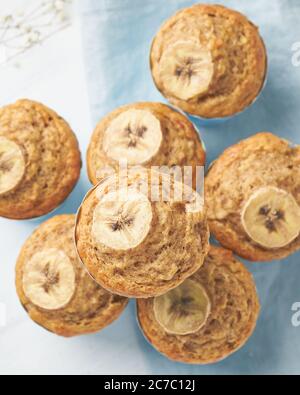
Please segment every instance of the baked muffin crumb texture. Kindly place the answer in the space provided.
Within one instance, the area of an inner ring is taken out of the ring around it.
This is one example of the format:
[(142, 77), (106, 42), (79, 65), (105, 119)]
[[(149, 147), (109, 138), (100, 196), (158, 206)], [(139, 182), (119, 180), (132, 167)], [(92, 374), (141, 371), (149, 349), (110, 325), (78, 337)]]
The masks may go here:
[(107, 292), (94, 281), (85, 270), (78, 258), (74, 243), (74, 235), (75, 215), (63, 215), (52, 218), (39, 227), (26, 242), (19, 256), (16, 269), (16, 286), (20, 301), (32, 320), (49, 331), (64, 337), (68, 337), (97, 332), (111, 323), (120, 316), (127, 304), (127, 299)]
[(227, 357), (242, 347), (254, 331), (260, 308), (255, 285), (252, 277), (243, 264), (236, 260), (231, 252), (223, 249), (212, 246), (204, 264), (190, 280), (200, 284), (204, 287), (211, 301), (211, 310), (205, 325), (199, 331), (185, 335), (168, 334), (155, 318), (154, 307), (154, 299), (137, 300), (139, 322), (146, 337), (157, 350), (172, 360), (193, 364), (206, 364), (215, 363)]

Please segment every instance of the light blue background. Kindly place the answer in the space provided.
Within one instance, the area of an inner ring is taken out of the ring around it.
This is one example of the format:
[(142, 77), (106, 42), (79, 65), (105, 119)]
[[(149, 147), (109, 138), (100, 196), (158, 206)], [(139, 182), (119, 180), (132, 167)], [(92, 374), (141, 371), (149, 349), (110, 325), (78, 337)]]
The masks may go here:
[[(94, 124), (105, 114), (118, 106), (135, 101), (164, 101), (152, 82), (149, 66), (149, 51), (152, 39), (163, 21), (179, 9), (197, 3), (197, 1), (183, 0), (84, 0), (80, 1), (82, 17), (83, 45), (86, 56), (86, 68), (91, 110)], [(192, 367), (170, 362), (158, 354), (144, 340), (136, 326), (127, 332), (128, 339), (134, 337), (139, 340), (129, 354), (120, 352), (116, 368), (112, 368), (111, 373), (123, 371), (120, 366), (131, 364), (128, 358), (141, 358), (147, 362), (147, 366), (138, 367), (130, 373), (183, 374), (209, 374), (300, 373), (300, 328), (293, 327), (291, 323), (291, 307), (294, 302), (300, 301), (300, 254), (298, 252), (287, 260), (265, 264), (247, 264), (255, 277), (262, 305), (262, 310), (256, 331), (244, 348), (226, 360), (213, 366), (201, 367)], [(258, 101), (243, 114), (225, 123), (213, 126), (205, 127), (198, 125), (208, 151), (208, 162), (212, 161), (228, 146), (259, 131), (269, 131), (300, 144), (300, 68), (292, 65), (292, 45), (300, 40), (300, 3), (296, 0), (279, 0), (270, 2), (269, 0), (237, 1), (219, 1), (218, 2), (243, 12), (259, 26), (268, 50), (269, 64), (269, 78), (266, 88)], [(123, 322), (117, 323), (113, 329), (114, 334), (111, 338), (113, 348), (121, 333), (130, 328), (123, 328), (124, 322), (128, 323), (134, 321), (134, 309), (132, 305)]]

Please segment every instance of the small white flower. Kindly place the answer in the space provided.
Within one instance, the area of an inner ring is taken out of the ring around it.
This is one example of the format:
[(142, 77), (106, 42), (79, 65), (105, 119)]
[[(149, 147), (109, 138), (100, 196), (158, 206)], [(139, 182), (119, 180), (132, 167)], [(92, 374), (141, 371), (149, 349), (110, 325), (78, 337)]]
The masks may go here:
[(28, 34), (32, 32), (32, 27), (28, 25), (21, 25), (20, 27), (21, 31), (25, 34)]
[(16, 12), (16, 16), (19, 18), (22, 18), (26, 15), (25, 14), (23, 10), (19, 10)]
[(59, 21), (63, 22), (67, 20), (67, 18), (68, 18), (66, 13), (63, 11), (62, 11), (58, 13), (58, 17)]
[(39, 42), (40, 40), (40, 32), (36, 31), (32, 31), (28, 36), (27, 41), (28, 44), (35, 44)]
[(54, 7), (56, 10), (57, 11), (63, 11), (64, 9), (64, 5), (65, 7), (64, 1), (60, 0), (56, 0), (54, 3)]
[(13, 16), (11, 15), (2, 15), (4, 16), (0, 16), (0, 23), (3, 24), (7, 24), (5, 25), (12, 23), (13, 21)]
[(65, 27), (70, 19), (69, 10), (68, 6), (72, 3), (72, 0), (40, 0), (40, 7), (31, 11), (26, 8), (20, 10), (16, 10), (13, 14), (0, 15), (0, 26), (3, 33), (0, 42), (0, 63), (5, 63), (16, 56), (33, 47), (37, 44), (42, 43), (53, 34)]

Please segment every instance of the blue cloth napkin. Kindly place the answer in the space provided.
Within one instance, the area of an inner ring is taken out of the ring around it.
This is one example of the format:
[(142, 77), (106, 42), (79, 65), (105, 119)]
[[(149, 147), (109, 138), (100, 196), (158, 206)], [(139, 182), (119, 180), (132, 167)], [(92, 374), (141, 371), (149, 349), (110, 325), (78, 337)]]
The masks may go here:
[[(79, 0), (79, 7), (91, 111), (94, 126), (101, 117), (120, 105), (137, 101), (165, 101), (153, 84), (149, 66), (149, 52), (152, 39), (162, 23), (166, 19), (179, 9), (196, 3), (196, 1), (187, 0)], [(128, 332), (128, 338), (135, 337), (136, 341), (129, 349), (123, 348), (119, 356), (119, 362), (112, 364), (111, 373), (122, 372), (121, 366), (127, 365), (126, 372), (132, 366), (132, 373), (165, 374), (300, 374), (300, 327), (292, 326), (293, 308), (294, 302), (300, 302), (300, 254), (297, 253), (285, 260), (266, 264), (246, 264), (255, 277), (262, 305), (261, 315), (255, 332), (245, 347), (223, 362), (210, 366), (189, 366), (170, 362), (153, 350), (143, 339), (138, 329)], [(269, 64), (269, 76), (266, 88), (257, 102), (247, 111), (231, 120), (221, 124), (209, 126), (198, 125), (207, 148), (209, 162), (215, 159), (226, 147), (259, 131), (269, 131), (300, 144), (300, 56), (296, 51), (300, 49), (300, 2), (296, 0), (284, 0), (222, 1), (218, 2), (236, 9), (244, 13), (259, 26), (268, 50)], [(132, 314), (125, 319), (133, 319), (134, 309), (132, 304)], [(123, 330), (120, 326), (115, 331), (115, 335)], [(138, 365), (134, 361), (139, 360), (144, 362)]]

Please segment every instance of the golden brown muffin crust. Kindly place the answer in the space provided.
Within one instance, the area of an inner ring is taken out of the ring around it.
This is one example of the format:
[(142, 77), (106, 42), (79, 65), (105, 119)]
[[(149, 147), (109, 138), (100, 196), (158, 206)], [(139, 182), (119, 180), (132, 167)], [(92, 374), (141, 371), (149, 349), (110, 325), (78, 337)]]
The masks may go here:
[(254, 331), (260, 308), (255, 285), (252, 277), (243, 264), (236, 260), (231, 252), (223, 249), (212, 246), (204, 264), (192, 278), (205, 288), (210, 298), (212, 305), (211, 313), (205, 326), (194, 334), (181, 336), (168, 334), (160, 325), (155, 318), (153, 307), (153, 299), (137, 300), (138, 316), (141, 327), (146, 337), (157, 350), (172, 360), (193, 364), (206, 364), (215, 363), (227, 357), (242, 347)]
[[(76, 244), (80, 258), (93, 278), (105, 288), (114, 293), (129, 297), (145, 298), (162, 294), (175, 287), (181, 283), (201, 266), (208, 251), (209, 232), (204, 210), (194, 213), (186, 213), (185, 202), (151, 202), (153, 217), (150, 231), (144, 241), (135, 248), (125, 251), (113, 249), (97, 242), (92, 235), (93, 218), (95, 209), (99, 202), (97, 188), (93, 188), (84, 201), (78, 214), (76, 230)], [(128, 186), (135, 185), (140, 175), (128, 177)], [(150, 170), (144, 169), (149, 174)], [(194, 260), (197, 255), (198, 260)]]
[[(16, 285), (18, 294), (21, 302), (31, 319), (46, 329), (58, 335), (68, 337), (97, 332), (104, 328), (118, 318), (123, 311), (127, 304), (127, 299), (119, 296), (112, 295), (101, 287), (91, 278), (82, 265), (78, 258), (74, 243), (74, 233), (75, 215), (61, 215), (53, 218), (41, 225), (26, 242), (19, 256), (16, 269)], [(65, 307), (59, 310), (52, 311), (43, 309), (36, 306), (28, 299), (23, 290), (23, 268), (27, 261), (38, 252), (49, 248), (53, 248), (64, 251), (71, 261), (76, 271), (76, 290), (70, 303)]]
[[(265, 46), (256, 26), (240, 13), (219, 5), (211, 5), (199, 4), (182, 10), (169, 19), (162, 27), (153, 41), (151, 53), (151, 68), (154, 80), (158, 88), (171, 103), (189, 113), (206, 118), (216, 118), (230, 116), (243, 110), (251, 104), (261, 91), (265, 80), (267, 68), (267, 59)], [(207, 93), (186, 101), (180, 100), (167, 94), (164, 84), (159, 75), (159, 63), (164, 52), (177, 41), (198, 40), (203, 46), (211, 51), (214, 68), (213, 80)]]
[(12, 140), (21, 147), (25, 155), (26, 169), (23, 180), (15, 190), (0, 197), (0, 216), (16, 219), (27, 219), (41, 216), (50, 212), (60, 205), (69, 195), (79, 179), (81, 166), (81, 158), (77, 139), (67, 123), (53, 111), (41, 104), (27, 100), (21, 100), (16, 103), (0, 109), (0, 136)]
[(259, 133), (227, 149), (213, 164), (206, 178), (205, 187), (205, 198), (208, 211), (209, 224), (212, 233), (220, 243), (246, 259), (254, 261), (269, 261), (275, 259), (282, 259), (300, 249), (300, 236), (290, 244), (282, 248), (269, 250), (255, 243), (246, 233), (242, 225), (241, 218), (242, 207), (257, 188), (268, 186), (280, 188), (292, 194), (300, 206), (300, 147), (292, 146), (289, 142), (269, 133)]
[(152, 159), (143, 165), (144, 167), (159, 166), (194, 166), (205, 166), (206, 154), (203, 145), (197, 132), (193, 124), (183, 115), (177, 111), (163, 104), (146, 102), (148, 103), (137, 103), (121, 107), (112, 112), (102, 119), (95, 129), (88, 149), (87, 158), (88, 174), (91, 182), (95, 185), (99, 182), (101, 177), (97, 177), (97, 172), (104, 167), (109, 166), (116, 170), (119, 170), (119, 164), (107, 155), (103, 150), (103, 140), (105, 132), (111, 122), (122, 113), (132, 109), (141, 110), (148, 110), (160, 121), (163, 135), (163, 141), (159, 151)]

